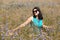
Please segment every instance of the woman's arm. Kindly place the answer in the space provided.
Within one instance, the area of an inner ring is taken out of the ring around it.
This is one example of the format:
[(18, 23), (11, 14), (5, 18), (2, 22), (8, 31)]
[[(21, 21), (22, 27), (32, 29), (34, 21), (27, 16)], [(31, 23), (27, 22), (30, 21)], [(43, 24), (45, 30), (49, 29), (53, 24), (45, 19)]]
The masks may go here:
[(32, 18), (32, 16), (30, 17), (22, 24), (17, 27), (18, 28), (13, 29), (13, 31), (18, 30), (16, 29), (20, 29), (20, 27), (24, 27), (26, 25), (31, 22)]
[(43, 24), (44, 29), (45, 28), (47, 28), (49, 27)]
[(51, 28), (51, 26), (44, 25), (44, 22), (43, 24), (43, 28)]
[(43, 28), (48, 28), (48, 26), (44, 25), (44, 21), (43, 23)]

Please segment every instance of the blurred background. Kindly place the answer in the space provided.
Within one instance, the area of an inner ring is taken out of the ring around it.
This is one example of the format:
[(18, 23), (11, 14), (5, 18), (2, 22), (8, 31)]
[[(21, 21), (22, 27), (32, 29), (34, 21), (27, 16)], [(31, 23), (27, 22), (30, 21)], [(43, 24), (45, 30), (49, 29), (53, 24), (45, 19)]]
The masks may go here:
[[(9, 34), (6, 34), (8, 30), (11, 30), (15, 28), (19, 25), (26, 21), (28, 17), (32, 16), (32, 9), (36, 6), (38, 6), (40, 9), (43, 15), (43, 20), (44, 24), (52, 27), (53, 29), (54, 27), (54, 31), (49, 33), (48, 31), (49, 35), (48, 36), (52, 37), (52, 40), (60, 40), (60, 0), (0, 0), (0, 32), (1, 36), (0, 34), (0, 40), (33, 40), (33, 38), (37, 37), (35, 36), (33, 37), (30, 35), (34, 33), (32, 33), (33, 31), (31, 27), (29, 23), (29, 25), (25, 25), (27, 26), (23, 28), (22, 29), (15, 32), (15, 35), (11, 36), (4, 36)], [(47, 40), (49, 40), (48, 37)], [(39, 38), (38, 40), (40, 40)]]

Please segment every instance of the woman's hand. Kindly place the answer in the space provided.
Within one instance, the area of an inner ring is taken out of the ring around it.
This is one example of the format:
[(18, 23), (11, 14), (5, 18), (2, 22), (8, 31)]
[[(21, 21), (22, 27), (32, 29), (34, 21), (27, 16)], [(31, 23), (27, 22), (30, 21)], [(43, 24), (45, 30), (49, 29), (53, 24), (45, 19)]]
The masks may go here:
[(55, 29), (51, 27), (53, 26), (49, 26), (43, 25), (43, 29), (44, 28), (47, 30), (45, 31), (54, 32)]
[(43, 28), (48, 28), (48, 26), (44, 25), (43, 24)]
[(13, 30), (8, 30), (6, 35), (11, 36), (15, 33), (14, 32)]

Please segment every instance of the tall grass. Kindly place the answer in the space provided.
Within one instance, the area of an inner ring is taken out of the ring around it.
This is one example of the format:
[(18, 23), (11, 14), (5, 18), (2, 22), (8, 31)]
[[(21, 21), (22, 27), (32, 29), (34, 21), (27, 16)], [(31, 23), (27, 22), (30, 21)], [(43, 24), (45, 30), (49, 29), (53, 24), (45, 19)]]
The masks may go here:
[[(48, 36), (50, 36), (54, 39), (52, 40), (59, 40), (60, 36), (59, 32), (60, 33), (59, 29), (60, 31), (60, 26), (59, 28), (60, 24), (59, 26), (60, 22), (60, 13), (59, 15), (60, 11), (59, 13), (60, 7), (60, 5), (58, 3), (54, 4), (55, 2), (50, 3), (52, 2), (40, 2), (42, 3), (38, 2), (32, 2), (18, 3), (10, 2), (10, 4), (5, 4), (1, 3), (0, 10), (0, 27), (1, 31), (0, 35), (1, 33), (0, 39), (4, 40), (2, 39), (9, 40), (32, 40), (38, 36), (34, 36), (34, 37), (31, 35), (35, 35), (33, 30), (31, 26), (30, 27), (30, 23), (29, 25), (25, 25), (27, 26), (23, 28), (16, 31), (13, 36), (8, 36), (10, 37), (6, 36), (5, 35), (7, 31), (15, 28), (19, 25), (23, 23), (25, 20), (26, 22), (26, 19), (32, 15), (32, 10), (34, 6), (39, 6), (42, 12), (44, 19), (43, 20), (44, 24), (50, 26), (55, 29), (52, 33), (51, 31)], [(46, 39), (48, 40), (48, 38)], [(40, 40), (39, 38), (38, 40)], [(37, 30), (38, 30), (38, 29), (37, 28)]]

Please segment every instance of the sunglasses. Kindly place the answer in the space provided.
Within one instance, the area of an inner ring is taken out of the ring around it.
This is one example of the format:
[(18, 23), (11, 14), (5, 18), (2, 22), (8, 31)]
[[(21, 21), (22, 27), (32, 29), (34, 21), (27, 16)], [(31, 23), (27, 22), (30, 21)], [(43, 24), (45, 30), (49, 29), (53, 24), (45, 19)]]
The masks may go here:
[(36, 10), (32, 12), (37, 12), (37, 10)]

